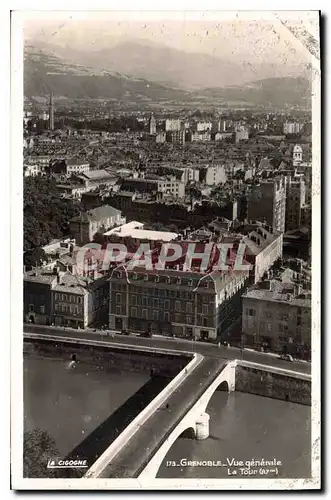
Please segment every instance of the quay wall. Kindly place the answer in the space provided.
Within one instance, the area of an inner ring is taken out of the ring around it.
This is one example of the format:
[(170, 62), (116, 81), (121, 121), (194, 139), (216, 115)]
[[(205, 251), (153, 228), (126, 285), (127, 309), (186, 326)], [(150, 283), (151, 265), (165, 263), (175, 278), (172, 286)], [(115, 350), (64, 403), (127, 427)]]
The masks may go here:
[(241, 392), (297, 403), (307, 405), (311, 405), (311, 381), (309, 377), (302, 377), (280, 373), (269, 371), (267, 367), (259, 368), (252, 366), (245, 366), (244, 364), (238, 363), (236, 367), (236, 377), (235, 390)]
[(103, 365), (104, 369), (116, 369), (126, 371), (146, 372), (154, 376), (163, 376), (171, 378), (179, 373), (190, 362), (193, 357), (189, 354), (163, 353), (163, 352), (135, 350), (127, 348), (108, 345), (103, 346), (97, 345), (92, 345), (60, 339), (46, 339), (40, 338), (36, 339), (24, 338), (24, 353), (28, 355), (33, 354), (40, 356), (51, 357), (56, 357), (70, 361), (75, 354), (77, 362), (83, 362)]

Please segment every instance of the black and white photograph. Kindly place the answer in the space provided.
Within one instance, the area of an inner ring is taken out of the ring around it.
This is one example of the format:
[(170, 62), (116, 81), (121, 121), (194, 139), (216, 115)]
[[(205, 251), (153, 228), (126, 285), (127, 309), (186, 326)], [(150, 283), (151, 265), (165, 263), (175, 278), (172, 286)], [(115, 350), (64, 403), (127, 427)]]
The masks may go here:
[(11, 134), (12, 227), (12, 278), (11, 361), (12, 369), (11, 392), (12, 488), (18, 490), (106, 489), (121, 490), (299, 490), (320, 489), (320, 260), (320, 170), (320, 11), (78, 11), (12, 11), (11, 22)]

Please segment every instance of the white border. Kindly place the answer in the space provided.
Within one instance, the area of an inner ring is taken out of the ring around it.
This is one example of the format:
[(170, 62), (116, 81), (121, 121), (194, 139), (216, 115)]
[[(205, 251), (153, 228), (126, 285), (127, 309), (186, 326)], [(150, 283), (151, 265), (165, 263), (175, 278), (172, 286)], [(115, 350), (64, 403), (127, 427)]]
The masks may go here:
[[(22, 142), (22, 104), (23, 100), (22, 73), (22, 16), (16, 14), (13, 18), (12, 30), (11, 107), (11, 208), (11, 225), (13, 229), (11, 236), (11, 323), (12, 341), (11, 345), (12, 429), (12, 461), (13, 489), (102, 489), (106, 488), (133, 489), (170, 489), (174, 488), (181, 489), (204, 487), (211, 489), (252, 489), (309, 489), (319, 487), (319, 477), (312, 481), (302, 480), (262, 480), (241, 480), (234, 483), (230, 480), (160, 480), (150, 481), (148, 485), (137, 484), (136, 480), (91, 480), (87, 483), (80, 480), (46, 480), (22, 479), (22, 450), (23, 420), (21, 416), (23, 411), (22, 384), (22, 356), (22, 254), (21, 250), (22, 246), (22, 181), (21, 168), (23, 156), (21, 147), (16, 146)], [(312, 288), (313, 293), (312, 314), (313, 318), (314, 348), (312, 354), (313, 415), (312, 438), (314, 459), (313, 464), (313, 471), (319, 473), (320, 441), (320, 396), (320, 283), (318, 265), (320, 261), (320, 167), (320, 90), (319, 75), (314, 82), (313, 111), (313, 146), (314, 156), (313, 161), (314, 171), (313, 180), (315, 188), (313, 199), (313, 218), (312, 253), (314, 265)], [(168, 11), (174, 8), (174, 3), (167, 1), (167, 7), (162, 6), (162, 12), (154, 12), (149, 16), (172, 17), (182, 18), (183, 13), (172, 13)], [(186, 19), (194, 19), (202, 15), (196, 11), (202, 7), (192, 0), (189, 4), (190, 12), (185, 13)], [(240, 15), (256, 19), (259, 14), (263, 19), (273, 17), (272, 12), (241, 12)], [(115, 10), (134, 10), (132, 3), (128, 4), (124, 0), (111, 8)], [(140, 11), (155, 9), (155, 2), (145, 2), (139, 5)], [(220, 11), (216, 12), (203, 12), (205, 19), (219, 19)], [(71, 6), (68, 1), (64, 2), (61, 0), (56, 3), (58, 9), (69, 10)], [(93, 9), (109, 9), (109, 2), (100, 2)], [(288, 37), (290, 43), (298, 43), (285, 28), (284, 36)], [(91, 2), (81, 1), (80, 8), (85, 9), (91, 6)], [(44, 15), (49, 16), (50, 6), (45, 9), (44, 4), (35, 7), (46, 11)], [(210, 6), (210, 2), (204, 2), (204, 9), (211, 8), (216, 10), (220, 6)], [(183, 2), (175, 2), (175, 9), (181, 7)], [(23, 2), (16, 2), (19, 8), (26, 7)], [(261, 2), (255, 2), (261, 9), (266, 4)], [(222, 18), (229, 16), (230, 12), (223, 13)], [(232, 2), (231, 6), (236, 8), (236, 2)], [(315, 59), (313, 64), (318, 71)], [(302, 9), (306, 2), (301, 2)], [(299, 13), (294, 11), (295, 16)], [(131, 17), (136, 15), (131, 13)]]

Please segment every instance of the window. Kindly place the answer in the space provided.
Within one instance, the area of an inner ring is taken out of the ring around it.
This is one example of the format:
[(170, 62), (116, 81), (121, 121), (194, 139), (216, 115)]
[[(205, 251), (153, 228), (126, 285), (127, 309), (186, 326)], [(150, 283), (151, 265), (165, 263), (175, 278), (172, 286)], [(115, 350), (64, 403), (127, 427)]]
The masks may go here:
[(256, 310), (254, 309), (249, 309), (248, 311), (248, 315), (252, 317), (255, 317), (256, 313)]
[(168, 322), (170, 321), (170, 313), (167, 311), (165, 311), (164, 314), (164, 320)]
[(137, 317), (137, 309), (134, 307), (132, 307), (131, 310), (131, 316), (136, 317)]
[(29, 312), (34, 312), (34, 304), (29, 304)]
[(267, 331), (270, 332), (272, 331), (272, 324), (271, 323), (267, 323)]
[(131, 300), (133, 305), (137, 305), (137, 297), (136, 295), (132, 295)]
[(193, 317), (189, 315), (186, 317), (186, 321), (188, 324), (192, 324), (193, 322)]
[(55, 300), (59, 300), (59, 294), (57, 293), (55, 293)]
[(120, 293), (116, 293), (116, 304), (121, 304), (121, 295)]
[(205, 326), (203, 327), (208, 326), (208, 322), (207, 318), (203, 317), (202, 320), (203, 326)]
[(153, 320), (158, 320), (159, 318), (159, 312), (157, 310), (153, 310)]
[(160, 277), (158, 275), (155, 277), (155, 281), (158, 282), (160, 281)]
[(269, 311), (265, 311), (264, 316), (266, 317), (264, 318), (271, 319), (272, 317), (272, 313)]
[(41, 314), (45, 314), (45, 306), (41, 305), (40, 308), (40, 312)]
[(176, 301), (175, 304), (175, 310), (177, 311), (181, 311), (181, 305), (180, 301)]
[(193, 286), (193, 281), (194, 280), (190, 279), (188, 281), (188, 286), (191, 286), (189, 287)]
[(208, 314), (208, 306), (207, 304), (203, 304), (202, 307), (202, 313), (206, 315)]
[(169, 300), (166, 299), (164, 302), (164, 307), (165, 309), (169, 309)]
[(153, 300), (153, 307), (158, 308), (159, 306), (159, 299), (155, 298)]
[(116, 313), (117, 315), (121, 315), (122, 311), (122, 309), (120, 305), (117, 305), (116, 308)]
[(191, 313), (192, 313), (193, 309), (192, 304), (191, 302), (187, 302), (186, 307), (186, 312)]
[(144, 275), (144, 280), (147, 281), (148, 281), (148, 275)]
[(148, 318), (147, 309), (143, 309), (142, 312), (142, 317), (143, 319), (147, 319)]

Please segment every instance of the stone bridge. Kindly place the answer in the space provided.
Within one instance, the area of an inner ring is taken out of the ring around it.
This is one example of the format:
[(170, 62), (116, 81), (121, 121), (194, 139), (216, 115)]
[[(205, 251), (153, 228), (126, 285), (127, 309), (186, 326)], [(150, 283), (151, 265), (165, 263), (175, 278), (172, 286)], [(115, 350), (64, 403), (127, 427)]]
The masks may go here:
[[(235, 385), (236, 361), (222, 362), (216, 358), (201, 358), (192, 361), (186, 369), (185, 377), (176, 383), (176, 376), (173, 382), (172, 390), (168, 385), (158, 397), (161, 401), (157, 408), (153, 408), (153, 400), (149, 406), (137, 418), (110, 446), (88, 471), (85, 477), (114, 478), (155, 478), (161, 464), (167, 453), (179, 436), (188, 432), (197, 439), (205, 439), (209, 437), (209, 415), (205, 412), (208, 404), (216, 390), (235, 391)], [(136, 432), (131, 432), (134, 427)]]

